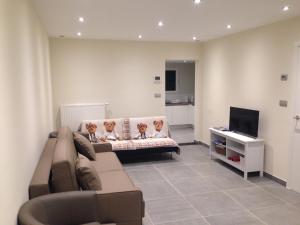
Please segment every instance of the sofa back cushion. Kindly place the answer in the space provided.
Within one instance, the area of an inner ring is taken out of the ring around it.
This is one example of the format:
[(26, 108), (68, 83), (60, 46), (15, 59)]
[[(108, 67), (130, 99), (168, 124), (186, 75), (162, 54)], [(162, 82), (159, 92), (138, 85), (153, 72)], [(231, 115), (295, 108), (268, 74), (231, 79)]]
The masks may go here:
[(87, 138), (80, 134), (76, 132), (74, 134), (74, 141), (77, 151), (86, 157), (90, 160), (96, 161), (96, 154), (93, 146), (89, 140)]
[[(169, 130), (166, 117), (164, 116), (160, 116), (156, 117), (147, 117), (135, 118), (131, 118), (129, 119), (130, 129), (131, 138), (133, 139), (137, 139), (138, 138), (140, 133), (138, 128), (137, 126), (142, 123), (147, 125), (146, 134), (147, 137), (168, 137), (169, 131)], [(157, 122), (161, 123), (161, 127), (162, 126), (160, 134), (158, 134), (155, 128), (155, 124), (153, 124)]]
[(58, 137), (55, 149), (52, 165), (52, 184), (54, 192), (59, 192), (72, 191), (79, 190), (79, 188), (76, 177), (75, 165), (76, 165), (77, 154), (74, 143), (72, 131), (68, 127), (64, 127), (59, 129), (58, 133)]
[(117, 136), (119, 136), (119, 139), (122, 140), (127, 138), (126, 135), (126, 127), (124, 127), (124, 119), (120, 118), (121, 119), (113, 119), (95, 120), (86, 120), (82, 121), (80, 131), (85, 133), (88, 132), (86, 127), (86, 123), (87, 124), (91, 123), (96, 125), (97, 126), (96, 133), (96, 137), (103, 137), (105, 133), (105, 127), (104, 123), (107, 122), (113, 122), (115, 123), (114, 130)]
[(101, 190), (101, 182), (99, 177), (94, 167), (88, 158), (84, 156), (79, 154), (79, 156), (76, 163), (76, 171), (77, 179), (80, 185), (83, 190)]

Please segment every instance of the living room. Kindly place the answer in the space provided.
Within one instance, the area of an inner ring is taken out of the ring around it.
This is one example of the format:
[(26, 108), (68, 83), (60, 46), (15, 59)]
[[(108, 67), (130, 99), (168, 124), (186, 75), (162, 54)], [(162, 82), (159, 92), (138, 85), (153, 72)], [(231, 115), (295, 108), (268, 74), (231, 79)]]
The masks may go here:
[[(300, 4), (298, 0), (250, 1), (243, 2), (232, 0), (225, 3), (217, 0), (189, 1), (124, 1), (117, 3), (112, 1), (22, 0), (0, 0), (0, 67), (1, 118), (3, 143), (1, 149), (0, 224), (16, 224), (18, 212), (22, 204), (28, 200), (28, 188), (49, 134), (60, 127), (60, 106), (65, 104), (90, 103), (108, 103), (109, 118), (124, 118), (158, 116), (165, 116), (165, 61), (170, 60), (190, 60), (195, 62), (195, 80), (194, 127), (195, 145), (181, 146), (181, 154), (173, 156), (173, 160), (184, 160), (184, 166), (191, 167), (191, 163), (199, 163), (208, 157), (208, 146), (211, 142), (209, 128), (229, 125), (230, 106), (258, 110), (260, 114), (258, 136), (264, 140), (264, 172), (266, 177), (260, 179), (257, 174), (252, 175), (257, 189), (261, 185), (278, 183), (296, 191), (298, 175), (293, 173), (297, 167), (297, 154), (292, 150), (297, 143), (294, 139), (295, 122), (294, 117), (297, 113), (297, 65), (297, 52), (300, 40)], [(273, 220), (263, 213), (250, 209), (231, 196), (243, 210), (217, 214), (224, 222), (216, 222), (219, 217), (214, 218), (193, 206), (193, 210), (197, 212), (197, 216), (182, 218), (173, 221), (166, 217), (160, 221), (146, 204), (146, 224), (225, 224), (226, 217), (233, 218), (228, 224), (241, 224), (248, 219), (244, 224), (299, 224), (300, 198), (297, 193), (286, 189), (281, 196), (277, 191), (272, 196), (277, 195), (276, 204), (266, 205), (273, 210), (270, 214)], [(151, 162), (150, 168), (155, 169), (172, 188), (169, 177), (163, 175), (170, 171)], [(142, 166), (144, 172), (149, 165), (149, 161), (143, 159), (136, 167)], [(217, 167), (226, 170), (232, 170), (219, 162)], [(138, 172), (129, 168), (127, 172), (134, 177)], [(160, 76), (160, 82), (153, 81), (155, 76)], [(177, 15), (178, 10), (182, 10), (182, 16)], [(147, 194), (147, 185), (143, 194)], [(223, 195), (231, 195), (224, 191)], [(229, 178), (225, 182), (232, 182)], [(276, 209), (279, 204), (281, 210)], [(238, 174), (242, 181), (242, 175)]]

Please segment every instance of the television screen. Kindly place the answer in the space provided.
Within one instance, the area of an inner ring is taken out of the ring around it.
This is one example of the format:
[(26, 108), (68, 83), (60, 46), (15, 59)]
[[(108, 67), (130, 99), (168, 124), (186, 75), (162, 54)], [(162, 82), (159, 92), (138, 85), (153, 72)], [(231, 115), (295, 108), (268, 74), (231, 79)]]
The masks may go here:
[(246, 109), (233, 107), (230, 107), (230, 117), (229, 130), (235, 132), (242, 133), (253, 137), (257, 137), (258, 135), (259, 112), (260, 111)]

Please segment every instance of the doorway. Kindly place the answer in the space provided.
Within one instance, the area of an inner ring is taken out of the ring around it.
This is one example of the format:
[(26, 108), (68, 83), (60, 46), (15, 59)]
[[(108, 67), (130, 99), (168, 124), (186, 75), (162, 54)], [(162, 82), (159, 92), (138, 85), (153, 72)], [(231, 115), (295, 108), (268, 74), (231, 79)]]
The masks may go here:
[(291, 154), (291, 158), (290, 178), (288, 183), (288, 187), (298, 192), (300, 192), (300, 162), (299, 164), (300, 156), (300, 103), (300, 43), (297, 45), (296, 52), (297, 50), (296, 73), (295, 94), (294, 99), (295, 97), (294, 120), (292, 130), (292, 135)]
[(195, 109), (194, 105), (195, 101), (195, 61), (189, 60), (167, 60), (165, 64), (165, 96), (166, 116), (169, 123), (172, 137), (176, 142), (182, 144), (189, 143), (193, 143), (195, 139), (194, 134), (194, 114)]

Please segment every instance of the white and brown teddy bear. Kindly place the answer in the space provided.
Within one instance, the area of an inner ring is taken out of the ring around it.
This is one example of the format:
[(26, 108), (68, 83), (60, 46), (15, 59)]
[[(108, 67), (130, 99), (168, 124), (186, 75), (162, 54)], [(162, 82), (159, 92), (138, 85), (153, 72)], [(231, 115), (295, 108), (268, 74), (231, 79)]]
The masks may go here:
[(87, 125), (86, 123), (86, 128), (89, 134), (89, 138), (90, 142), (96, 143), (98, 142), (97, 140), (96, 133), (97, 129), (97, 125), (93, 123), (88, 123)]
[(154, 123), (153, 124), (155, 128), (155, 129), (152, 136), (154, 138), (165, 138), (168, 136), (165, 133), (162, 129), (164, 124), (163, 120), (156, 120), (152, 122)]
[(115, 141), (120, 139), (120, 138), (119, 134), (115, 131), (115, 125), (116, 125), (115, 121), (105, 121), (103, 124), (105, 128), (105, 130), (101, 138), (99, 139), (104, 142), (108, 140), (109, 141)]
[(139, 131), (138, 135), (135, 136), (134, 139), (147, 139), (148, 137), (147, 133), (146, 135), (147, 128), (147, 124), (143, 123), (138, 123), (140, 124), (137, 124), (138, 131)]

